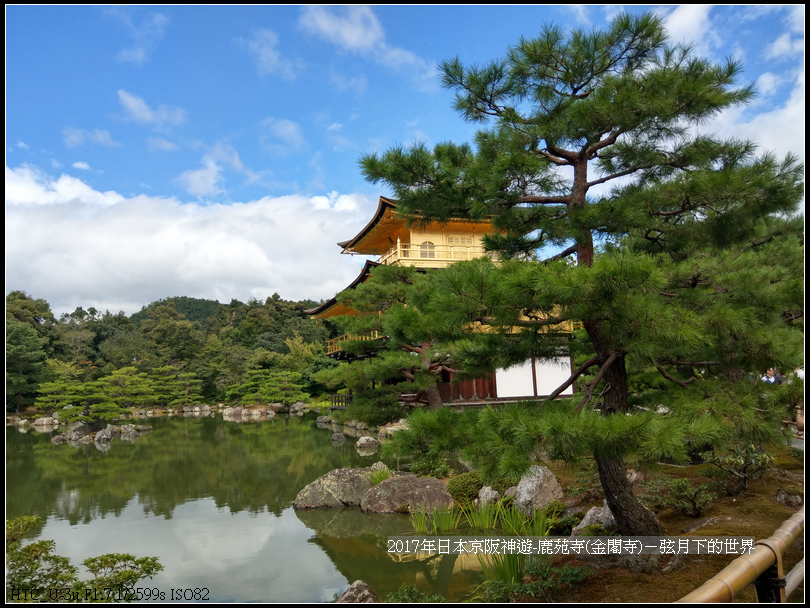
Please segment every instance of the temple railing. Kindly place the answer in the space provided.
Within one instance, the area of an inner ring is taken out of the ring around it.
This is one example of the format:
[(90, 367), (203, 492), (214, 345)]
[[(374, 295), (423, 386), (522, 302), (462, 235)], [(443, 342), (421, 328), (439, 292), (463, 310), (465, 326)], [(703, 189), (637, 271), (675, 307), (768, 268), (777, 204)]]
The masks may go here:
[(472, 245), (436, 245), (403, 243), (397, 242), (393, 247), (380, 256), (378, 263), (386, 265), (399, 265), (430, 268), (443, 268), (459, 261), (475, 259), (487, 255), (494, 255), (486, 252), (482, 246)]
[(327, 355), (342, 352), (344, 343), (352, 341), (369, 341), (376, 340), (383, 337), (380, 331), (376, 330), (360, 335), (345, 334), (334, 339), (328, 340), (326, 343)]

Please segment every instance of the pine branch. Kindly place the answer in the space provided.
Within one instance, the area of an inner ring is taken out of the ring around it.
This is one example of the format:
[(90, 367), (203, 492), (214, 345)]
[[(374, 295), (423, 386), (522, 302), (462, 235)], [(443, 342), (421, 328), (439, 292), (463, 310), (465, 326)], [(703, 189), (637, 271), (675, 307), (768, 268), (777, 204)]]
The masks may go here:
[(577, 247), (578, 246), (574, 245), (551, 257), (544, 260), (543, 261), (544, 264), (547, 264), (553, 261), (567, 257), (577, 252)]
[(615, 362), (618, 357), (618, 353), (612, 352), (606, 361), (601, 367), (596, 376), (591, 382), (585, 384), (586, 388), (586, 396), (576, 405), (576, 411), (579, 411), (587, 405), (592, 399), (594, 390), (603, 377), (609, 367)]
[(597, 363), (599, 357), (595, 356), (587, 361), (574, 371), (568, 379), (548, 396), (545, 400), (554, 400), (566, 389), (573, 384), (580, 375), (589, 368)]
[(668, 380), (682, 387), (686, 387), (690, 383), (698, 379), (694, 376), (690, 377), (688, 380), (684, 381), (679, 380), (675, 378), (668, 373), (662, 368), (660, 364), (656, 363), (656, 367), (663, 377)]

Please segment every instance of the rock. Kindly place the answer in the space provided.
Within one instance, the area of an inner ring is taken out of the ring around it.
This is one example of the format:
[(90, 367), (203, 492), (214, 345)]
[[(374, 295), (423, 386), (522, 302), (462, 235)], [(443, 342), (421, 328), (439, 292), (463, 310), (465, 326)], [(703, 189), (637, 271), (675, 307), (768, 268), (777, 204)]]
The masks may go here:
[(121, 436), (120, 434), (120, 439), (124, 441), (134, 441), (140, 437), (139, 433), (133, 429), (134, 430), (128, 431), (122, 431)]
[(43, 417), (38, 419), (34, 420), (33, 425), (35, 427), (41, 427), (52, 426), (54, 423), (54, 419), (51, 417)]
[(290, 414), (297, 414), (307, 412), (309, 409), (308, 405), (302, 402), (298, 401), (290, 406)]
[(298, 493), (293, 504), (296, 509), (327, 507), (354, 506), (359, 505), (364, 494), (372, 487), (368, 477), (369, 468), (345, 468), (331, 471), (306, 486)]
[(603, 526), (609, 532), (617, 529), (617, 525), (613, 515), (605, 499), (603, 507), (594, 507), (589, 510), (583, 519), (572, 531), (571, 536), (579, 536), (588, 525), (594, 524)]
[(634, 486), (643, 483), (645, 480), (645, 476), (643, 472), (637, 471), (633, 469), (626, 469), (626, 475), (627, 479), (631, 486)]
[(316, 424), (327, 424), (331, 421), (328, 415), (321, 415), (316, 418)]
[(554, 474), (546, 467), (534, 464), (522, 477), (517, 487), (515, 502), (515, 507), (526, 515), (533, 515), (538, 509), (543, 508), (550, 503), (563, 497), (562, 489)]
[(268, 419), (271, 419), (275, 417), (276, 416), (276, 412), (272, 409), (268, 409), (267, 412)]
[(478, 506), (483, 506), (492, 503), (496, 503), (501, 497), (499, 493), (490, 486), (483, 486), (479, 492), (477, 502)]
[(96, 443), (107, 442), (112, 441), (113, 437), (118, 435), (113, 426), (108, 424), (106, 428), (99, 431), (95, 434), (94, 440)]
[(422, 478), (409, 474), (393, 476), (380, 482), (365, 493), (360, 503), (361, 509), (366, 512), (385, 513), (407, 513), (417, 511), (423, 507), (431, 512), (437, 508), (445, 508), (454, 505), (453, 499), (446, 489), (446, 482), (433, 478)]
[(776, 498), (778, 502), (789, 508), (797, 508), (801, 506), (803, 502), (803, 497), (798, 494), (791, 494), (780, 488), (777, 491)]
[(371, 464), (370, 471), (372, 472), (383, 471), (390, 471), (389, 467), (386, 465), (381, 461), (377, 461), (377, 462), (372, 465)]
[(337, 603), (381, 603), (381, 600), (369, 585), (361, 580), (357, 580), (337, 599)]
[(331, 435), (331, 441), (334, 443), (340, 443), (344, 442), (346, 438), (344, 434), (339, 432), (336, 432)]
[(356, 443), (355, 447), (359, 450), (376, 450), (379, 446), (379, 444), (374, 438), (366, 436), (367, 437), (360, 437)]
[(125, 441), (133, 441), (137, 439), (140, 435), (137, 430), (135, 424), (125, 424), (121, 426), (121, 433), (120, 438)]

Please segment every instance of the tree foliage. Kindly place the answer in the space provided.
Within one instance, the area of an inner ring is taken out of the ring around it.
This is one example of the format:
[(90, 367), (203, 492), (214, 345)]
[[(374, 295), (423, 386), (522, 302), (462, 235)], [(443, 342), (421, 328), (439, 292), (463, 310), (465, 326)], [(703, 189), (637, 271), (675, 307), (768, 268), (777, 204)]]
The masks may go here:
[(6, 521), (6, 601), (115, 602), (131, 601), (135, 600), (134, 587), (137, 582), (145, 578), (151, 578), (164, 569), (155, 557), (138, 558), (129, 554), (107, 554), (85, 560), (83, 564), (94, 578), (84, 581), (79, 580), (77, 568), (66, 558), (55, 554), (55, 542), (51, 540), (42, 540), (24, 544), (22, 540), (29, 530), (41, 524), (40, 517), (26, 516)]
[(638, 452), (650, 458), (681, 457), (698, 443), (728, 441), (735, 433), (761, 441), (774, 440), (783, 405), (740, 383), (747, 372), (772, 366), (793, 369), (803, 358), (803, 220), (794, 216), (803, 195), (803, 169), (796, 158), (759, 154), (752, 142), (712, 137), (701, 129), (721, 112), (752, 100), (754, 88), (735, 84), (742, 68), (734, 59), (718, 65), (696, 56), (690, 47), (668, 43), (662, 20), (650, 14), (639, 16), (620, 15), (603, 31), (571, 31), (547, 25), (536, 39), (521, 39), (501, 60), (469, 68), (457, 58), (442, 63), (443, 85), (456, 92), (455, 107), (464, 119), (481, 125), (473, 145), (444, 143), (429, 149), (423, 143), (361, 158), (365, 178), (391, 186), (403, 215), (439, 222), (458, 217), (490, 218), (497, 231), (485, 239), (486, 248), (500, 254), (501, 262), (461, 262), (438, 274), (420, 309), (446, 331), (443, 339), (466, 369), (494, 368), (559, 350), (561, 322), (582, 324), (569, 346), (577, 368), (563, 388), (574, 385), (576, 393), (572, 404), (542, 408), (504, 425), (482, 413), (481, 445), (501, 441), (503, 449), (486, 455), (492, 466), (515, 473), (527, 465), (528, 448), (541, 442), (561, 443), (570, 454), (579, 440), (594, 455), (607, 499), (624, 534), (659, 534), (660, 526), (635, 498), (624, 476), (624, 456)]

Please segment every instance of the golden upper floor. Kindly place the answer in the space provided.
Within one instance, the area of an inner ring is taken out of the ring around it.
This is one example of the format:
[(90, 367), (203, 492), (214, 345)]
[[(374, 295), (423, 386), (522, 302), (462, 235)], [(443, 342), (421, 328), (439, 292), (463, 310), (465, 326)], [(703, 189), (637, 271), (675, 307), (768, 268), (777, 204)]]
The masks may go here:
[(482, 240), (484, 235), (494, 230), (488, 221), (451, 220), (444, 223), (430, 223), (410, 222), (396, 213), (396, 202), (381, 196), (378, 207), (370, 222), (354, 238), (338, 243), (344, 254), (378, 255), (377, 263), (388, 265), (402, 265), (426, 268), (443, 268), (457, 261), (473, 259), (487, 254), (484, 249)]

